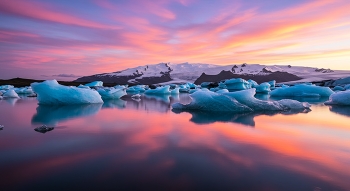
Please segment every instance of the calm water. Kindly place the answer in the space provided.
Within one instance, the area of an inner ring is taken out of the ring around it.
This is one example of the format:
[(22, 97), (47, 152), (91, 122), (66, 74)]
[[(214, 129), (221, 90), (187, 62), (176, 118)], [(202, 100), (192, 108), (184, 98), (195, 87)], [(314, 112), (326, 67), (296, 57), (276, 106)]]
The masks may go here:
[[(350, 107), (331, 107), (322, 105), (323, 99), (311, 99), (301, 100), (313, 103), (312, 111), (308, 113), (261, 113), (245, 114), (185, 112), (175, 114), (171, 109), (171, 103), (180, 101), (184, 103), (191, 101), (187, 94), (176, 97), (142, 97), (140, 101), (135, 101), (129, 98), (99, 104), (78, 106), (39, 106), (35, 98), (12, 99), (0, 100), (0, 124), (5, 125), (4, 129), (0, 131), (0, 190), (7, 190), (169, 190), (331, 190), (350, 190)], [(33, 130), (43, 124), (55, 126), (55, 129), (44, 134)], [(259, 96), (260, 99), (270, 99), (265, 96)]]

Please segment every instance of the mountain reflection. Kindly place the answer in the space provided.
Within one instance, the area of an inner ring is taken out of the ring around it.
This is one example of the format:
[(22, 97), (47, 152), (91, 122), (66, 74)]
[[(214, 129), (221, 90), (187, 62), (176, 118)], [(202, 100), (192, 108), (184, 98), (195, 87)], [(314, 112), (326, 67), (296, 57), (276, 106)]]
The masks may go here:
[(32, 118), (31, 123), (35, 124), (56, 125), (57, 123), (71, 119), (87, 116), (89, 116), (97, 114), (100, 110), (102, 106), (102, 104), (86, 104), (82, 105), (39, 105), (36, 109), (36, 113)]

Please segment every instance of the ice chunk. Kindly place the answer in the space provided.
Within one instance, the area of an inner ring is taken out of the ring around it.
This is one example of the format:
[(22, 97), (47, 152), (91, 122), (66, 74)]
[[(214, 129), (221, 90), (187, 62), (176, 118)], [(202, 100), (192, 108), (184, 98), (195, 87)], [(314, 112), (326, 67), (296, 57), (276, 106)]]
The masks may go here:
[(3, 94), (4, 99), (5, 98), (20, 98), (16, 92), (12, 89), (11, 89), (7, 91)]
[(92, 89), (88, 86), (86, 86), (81, 84), (77, 87), (79, 88)]
[(257, 86), (256, 87), (256, 92), (259, 93), (269, 93), (271, 91), (270, 88), (271, 87), (270, 83), (266, 82), (265, 82)]
[(192, 98), (192, 102), (188, 104), (186, 104), (176, 103), (172, 105), (173, 109), (178, 110), (191, 110), (212, 111), (220, 111), (235, 112), (239, 113), (244, 112), (249, 112), (253, 110), (242, 104), (241, 104), (234, 99), (224, 95), (209, 91), (198, 91), (193, 93), (189, 96)]
[(15, 87), (12, 85), (1, 85), (0, 88), (0, 90), (7, 90), (12, 89)]
[(14, 88), (15, 92), (18, 94), (34, 94), (34, 93), (31, 87), (23, 87), (21, 88)]
[(318, 97), (329, 96), (333, 94), (334, 92), (328, 87), (321, 87), (313, 85), (301, 84), (299, 85), (298, 85), (290, 87), (286, 87), (278, 88), (274, 90), (270, 93), (271, 96), (280, 97)]
[(332, 94), (327, 102), (325, 102), (325, 104), (330, 105), (349, 105), (350, 107), (350, 91), (342, 91), (344, 92), (339, 92)]
[(250, 83), (243, 79), (239, 78), (235, 79), (226, 80), (224, 84), (227, 86), (227, 89), (232, 91), (241, 90), (249, 89), (251, 88)]
[(333, 91), (344, 91), (345, 89), (341, 86), (337, 86), (333, 88)]
[(101, 81), (93, 81), (95, 82), (91, 82), (87, 84), (85, 84), (85, 86), (94, 87), (99, 86), (103, 86), (103, 82)]
[(103, 103), (100, 95), (97, 91), (89, 89), (80, 88), (61, 85), (55, 80), (49, 80), (39, 83), (32, 83), (31, 86), (33, 90), (37, 93), (37, 99), (40, 104), (44, 104), (48, 105), (55, 104), (61, 105), (74, 104), (99, 103)]
[(251, 88), (254, 88), (258, 86), (258, 83), (255, 81), (250, 79), (249, 81), (248, 79), (248, 83), (249, 83)]
[(179, 89), (181, 88), (177, 87), (175, 89), (171, 90), (171, 94), (179, 94), (180, 93)]
[(45, 133), (49, 131), (51, 131), (55, 128), (53, 127), (49, 127), (45, 125), (43, 125), (41, 126), (34, 129), (34, 130), (41, 133)]
[(334, 81), (332, 84), (333, 86), (344, 85), (346, 84), (350, 84), (350, 77), (345, 77), (347, 78), (342, 78)]
[(270, 89), (275, 89), (276, 82), (277, 81), (273, 80), (268, 82), (270, 85)]
[(252, 89), (226, 93), (224, 94), (235, 99), (242, 104), (243, 104), (251, 108), (255, 111), (283, 111), (293, 109), (306, 109), (310, 108), (310, 105), (298, 101), (292, 100), (269, 101), (260, 100), (255, 98), (254, 96), (256, 92), (254, 88)]
[(150, 89), (145, 91), (145, 94), (171, 94), (170, 88), (171, 87), (167, 85), (167, 86), (162, 87), (158, 87), (155, 89)]
[(350, 84), (346, 85), (344, 87), (345, 90), (349, 90), (350, 88)]
[(131, 96), (133, 98), (140, 98), (142, 96), (140, 94), (136, 94)]
[(135, 93), (144, 92), (146, 87), (145, 85), (138, 85), (130, 87), (125, 91), (128, 93)]
[(111, 99), (118, 99), (127, 94), (125, 88), (117, 88), (119, 89), (113, 88), (101, 88), (97, 90), (100, 95), (101, 95), (102, 99), (106, 100)]

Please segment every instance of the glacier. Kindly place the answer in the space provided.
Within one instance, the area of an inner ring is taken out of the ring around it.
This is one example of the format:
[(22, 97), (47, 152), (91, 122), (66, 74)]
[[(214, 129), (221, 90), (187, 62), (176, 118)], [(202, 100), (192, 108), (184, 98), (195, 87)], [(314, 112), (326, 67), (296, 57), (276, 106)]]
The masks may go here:
[(97, 91), (89, 89), (60, 85), (56, 80), (48, 80), (40, 83), (36, 82), (31, 84), (31, 87), (36, 94), (37, 92), (37, 99), (39, 104), (48, 105), (56, 105), (54, 104), (62, 105), (77, 104), (100, 103), (104, 103), (100, 95)]

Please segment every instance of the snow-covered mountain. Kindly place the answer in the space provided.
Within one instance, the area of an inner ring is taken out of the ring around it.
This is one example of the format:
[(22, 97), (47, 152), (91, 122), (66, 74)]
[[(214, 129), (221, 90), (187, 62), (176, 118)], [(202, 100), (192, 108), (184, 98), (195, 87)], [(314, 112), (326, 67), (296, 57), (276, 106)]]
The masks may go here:
[[(218, 75), (220, 72), (225, 71), (231, 73), (236, 77), (251, 78), (259, 76), (263, 79), (262, 76), (271, 76), (271, 74), (278, 74), (278, 81), (282, 82), (291, 81), (319, 81), (333, 79), (338, 79), (344, 77), (350, 76), (350, 71), (339, 71), (328, 69), (308, 67), (275, 65), (245, 64), (228, 65), (224, 66), (210, 64), (194, 63), (183, 63), (179, 64), (167, 63), (159, 63), (159, 64), (140, 66), (134, 68), (130, 68), (120, 71), (109, 73), (99, 74), (78, 78), (75, 82), (89, 82), (99, 80), (106, 82), (123, 84), (130, 83), (137, 83), (150, 84), (166, 82), (176, 83), (187, 82), (195, 82), (203, 73), (206, 75)], [(283, 77), (288, 73), (289, 77), (288, 79), (283, 79)]]

